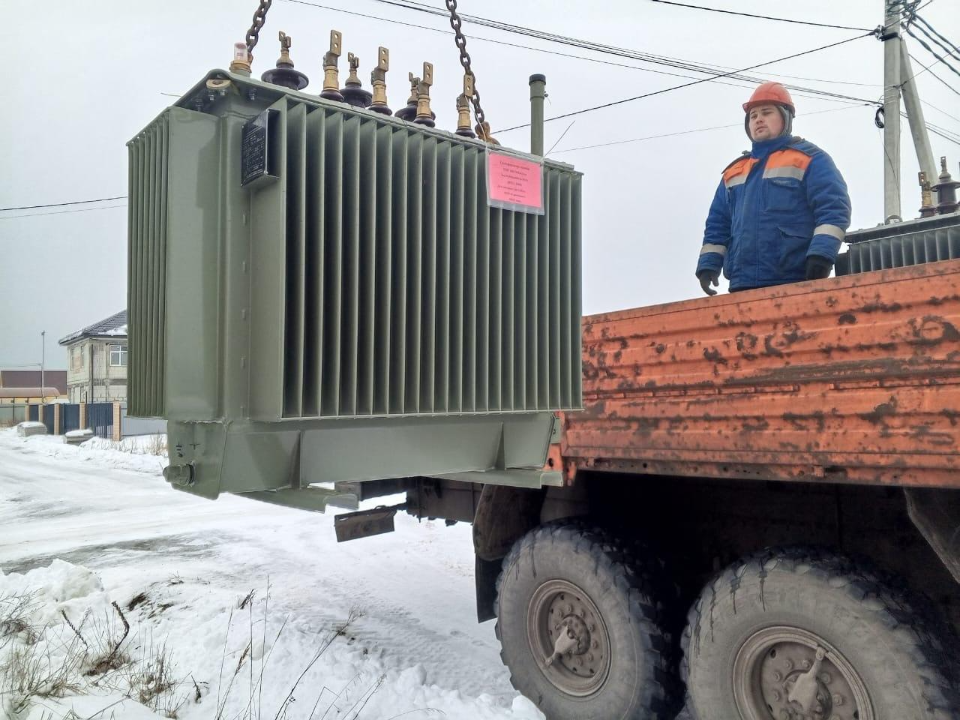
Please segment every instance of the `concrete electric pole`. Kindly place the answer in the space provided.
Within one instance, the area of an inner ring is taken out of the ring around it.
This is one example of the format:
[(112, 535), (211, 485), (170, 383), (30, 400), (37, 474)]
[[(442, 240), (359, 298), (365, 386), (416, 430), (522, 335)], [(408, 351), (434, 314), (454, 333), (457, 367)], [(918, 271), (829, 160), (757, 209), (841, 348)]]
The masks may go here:
[[(901, 38), (898, 42), (901, 51), (900, 70), (903, 77), (902, 88), (904, 103), (920, 169), (925, 175), (928, 182), (932, 185), (936, 184), (939, 172), (935, 163), (916, 84), (913, 78), (913, 74), (907, 46)], [(935, 197), (934, 203), (938, 202)]]
[(881, 39), (884, 43), (884, 135), (883, 139), (884, 153), (884, 223), (898, 222), (902, 219), (900, 197), (900, 132), (901, 62), (900, 19), (900, 3), (896, 0), (885, 0), (885, 15), (883, 33)]

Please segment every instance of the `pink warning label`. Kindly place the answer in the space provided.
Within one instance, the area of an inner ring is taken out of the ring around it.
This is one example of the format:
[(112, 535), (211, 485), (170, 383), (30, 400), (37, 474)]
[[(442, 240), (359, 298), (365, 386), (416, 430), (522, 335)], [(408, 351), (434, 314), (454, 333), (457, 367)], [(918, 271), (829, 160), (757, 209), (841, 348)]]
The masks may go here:
[(488, 205), (519, 211), (542, 214), (543, 210), (542, 176), (542, 163), (494, 152), (487, 152)]

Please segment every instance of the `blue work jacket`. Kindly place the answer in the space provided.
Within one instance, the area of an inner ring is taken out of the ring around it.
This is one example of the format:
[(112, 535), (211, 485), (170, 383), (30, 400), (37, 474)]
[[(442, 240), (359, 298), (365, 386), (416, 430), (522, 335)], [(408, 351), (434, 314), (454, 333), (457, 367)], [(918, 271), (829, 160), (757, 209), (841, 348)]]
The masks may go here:
[(719, 273), (721, 269), (729, 280), (731, 290), (742, 290), (805, 280), (806, 257), (814, 254), (834, 263), (850, 222), (851, 206), (846, 184), (829, 155), (811, 143), (797, 137), (788, 136), (754, 143), (752, 151), (730, 164), (725, 170), (709, 211), (697, 272), (711, 270)]

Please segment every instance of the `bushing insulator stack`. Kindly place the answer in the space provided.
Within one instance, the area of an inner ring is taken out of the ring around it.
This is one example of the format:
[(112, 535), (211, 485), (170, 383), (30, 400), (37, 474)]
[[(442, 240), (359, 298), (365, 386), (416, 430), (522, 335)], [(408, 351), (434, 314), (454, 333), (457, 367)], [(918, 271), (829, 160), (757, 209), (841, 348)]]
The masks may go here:
[(960, 187), (960, 181), (954, 181), (948, 170), (946, 156), (941, 157), (941, 167), (942, 171), (939, 177), (939, 183), (932, 188), (937, 191), (939, 201), (937, 207), (937, 212), (942, 215), (956, 212), (959, 206), (957, 198), (957, 188)]
[(261, 79), (265, 82), (288, 88), (292, 90), (303, 90), (309, 83), (309, 79), (305, 74), (294, 69), (294, 64), (290, 57), (290, 48), (292, 44), (292, 38), (281, 31), (279, 37), (281, 48), (281, 54), (276, 63), (276, 67), (263, 73)]
[(352, 53), (348, 53), (349, 75), (345, 82), (345, 86), (342, 91), (343, 100), (353, 106), (365, 109), (372, 103), (372, 93), (362, 88), (362, 84), (358, 76), (359, 62), (359, 58)]
[(341, 52), (342, 34), (338, 31), (332, 30), (330, 36), (330, 46), (328, 52), (324, 56), (323, 66), (324, 72), (324, 82), (320, 97), (330, 100), (344, 102), (344, 96), (340, 93), (338, 73), (338, 62)]

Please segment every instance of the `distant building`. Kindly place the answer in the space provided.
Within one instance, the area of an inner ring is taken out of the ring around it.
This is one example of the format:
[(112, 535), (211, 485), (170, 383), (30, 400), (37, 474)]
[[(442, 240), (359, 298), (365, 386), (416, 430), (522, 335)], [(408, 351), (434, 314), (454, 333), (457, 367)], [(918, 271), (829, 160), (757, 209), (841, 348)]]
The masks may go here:
[[(42, 397), (46, 396), (49, 400), (67, 397), (67, 370), (60, 370), (46, 369), (42, 374), (42, 383), (41, 379), (41, 370), (0, 370), (0, 390), (17, 391), (27, 390), (36, 391), (31, 393), (29, 397), (37, 396)], [(26, 394), (21, 392), (0, 393), (0, 395), (8, 397), (16, 396), (18, 398)], [(41, 391), (41, 384), (45, 387)]]
[(128, 334), (126, 309), (106, 319), (75, 332), (61, 339), (58, 344), (66, 347), (68, 356), (67, 383), (67, 392), (70, 402), (102, 402), (127, 401)]
[(66, 402), (66, 395), (60, 395), (58, 388), (48, 386), (44, 388), (0, 388), (0, 405), (45, 404), (49, 404), (53, 402)]

